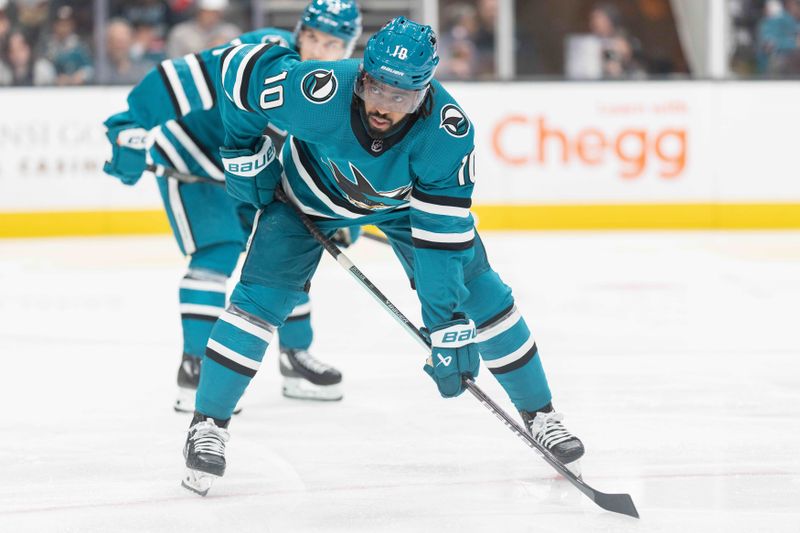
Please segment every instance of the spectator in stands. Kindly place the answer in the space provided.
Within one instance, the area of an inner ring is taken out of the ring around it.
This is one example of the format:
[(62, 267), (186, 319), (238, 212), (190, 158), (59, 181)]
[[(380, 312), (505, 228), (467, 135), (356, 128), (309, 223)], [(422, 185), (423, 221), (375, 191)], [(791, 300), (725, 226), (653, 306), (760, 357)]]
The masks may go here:
[(615, 79), (635, 77), (643, 75), (644, 71), (637, 59), (640, 47), (638, 41), (630, 36), (622, 25), (622, 17), (617, 7), (612, 4), (601, 3), (595, 6), (590, 13), (590, 29), (593, 35), (600, 40), (602, 57), (602, 69), (603, 77), (609, 79)]
[(224, 12), (228, 5), (228, 0), (197, 0), (196, 6), (197, 10), (194, 18), (175, 26), (169, 34), (167, 42), (167, 56), (172, 58), (198, 52), (211, 46), (227, 42), (243, 32), (236, 26), (223, 20)]
[(13, 30), (9, 33), (5, 53), (0, 64), (0, 86), (33, 86), (52, 85), (55, 80), (55, 70), (52, 64), (44, 58), (36, 58), (33, 53), (32, 47), (25, 34), (20, 30)]
[(439, 48), (441, 61), (436, 74), (443, 79), (449, 79), (470, 80), (475, 79), (477, 70), (477, 53), (474, 43), (478, 26), (477, 11), (473, 6), (465, 3), (458, 3), (447, 6), (444, 14), (445, 26), (441, 34), (441, 44)]
[(154, 66), (153, 62), (134, 57), (132, 53), (133, 41), (133, 31), (131, 27), (126, 21), (119, 19), (113, 19), (106, 28), (106, 40), (107, 64), (99, 71), (103, 73), (99, 82), (106, 84), (134, 84), (141, 80), (145, 73)]
[(47, 27), (49, 15), (49, 2), (46, 0), (13, 0), (16, 7), (16, 18), (15, 27), (23, 31), (26, 37), (26, 41), (35, 52), (40, 50), (41, 41), (44, 33)]
[(83, 85), (90, 80), (93, 72), (92, 61), (88, 48), (83, 44), (75, 31), (76, 27), (72, 7), (64, 5), (56, 10), (55, 19), (53, 23), (51, 33), (45, 44), (45, 56), (51, 61), (55, 68), (57, 76), (56, 84), (61, 85)]
[(795, 21), (798, 35), (798, 46), (800, 46), (800, 0), (787, 0), (787, 4), (786, 6), (787, 10), (794, 20)]
[(11, 21), (9, 17), (8, 10), (9, 6), (8, 4), (8, 0), (0, 0), (0, 41), (5, 39), (11, 28)]
[(171, 13), (170, 8), (165, 0), (139, 0), (135, 2), (129, 1), (125, 2), (114, 11), (114, 15), (127, 21), (135, 28), (145, 26), (152, 29), (152, 31), (158, 39), (165, 39), (168, 27), (171, 23)]
[(11, 30), (11, 21), (8, 12), (8, 0), (0, 0), (0, 59), (5, 55), (5, 49), (8, 35)]
[(798, 46), (798, 23), (785, 9), (780, 0), (768, 0), (764, 7), (764, 16), (758, 24), (757, 33), (757, 64), (759, 72), (773, 75), (787, 73), (790, 69), (789, 65)]
[(495, 78), (497, 74), (495, 60), (496, 37), (495, 33), (498, 13), (498, 0), (478, 0), (477, 7), (477, 20), (478, 24), (474, 36), (474, 44), (476, 55), (476, 74), (478, 78), (485, 79)]
[(131, 53), (134, 60), (151, 62), (152, 64), (159, 63), (167, 58), (165, 48), (165, 41), (159, 37), (160, 32), (157, 27), (143, 22), (133, 24), (133, 43)]

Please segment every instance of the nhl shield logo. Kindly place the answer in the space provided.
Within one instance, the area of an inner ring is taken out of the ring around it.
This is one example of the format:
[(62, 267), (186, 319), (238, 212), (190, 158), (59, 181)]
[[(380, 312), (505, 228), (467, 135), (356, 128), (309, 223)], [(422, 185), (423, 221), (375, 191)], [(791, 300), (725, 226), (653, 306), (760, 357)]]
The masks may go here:
[(441, 117), (440, 128), (443, 128), (451, 136), (460, 138), (466, 136), (470, 128), (470, 123), (461, 109), (452, 104), (446, 104), (441, 110)]
[(312, 103), (319, 104), (326, 102), (332, 98), (336, 93), (338, 86), (337, 78), (332, 70), (318, 69), (307, 74), (303, 79), (301, 84), (303, 96)]

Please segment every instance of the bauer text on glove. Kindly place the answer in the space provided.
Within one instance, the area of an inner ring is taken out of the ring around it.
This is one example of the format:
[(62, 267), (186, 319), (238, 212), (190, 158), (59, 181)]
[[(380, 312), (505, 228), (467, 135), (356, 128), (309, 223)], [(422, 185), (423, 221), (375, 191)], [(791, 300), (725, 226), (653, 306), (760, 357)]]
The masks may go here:
[(475, 341), (476, 333), (475, 323), (462, 315), (431, 330), (429, 334), (423, 330), (431, 339), (431, 357), (423, 369), (434, 381), (443, 397), (454, 397), (462, 393), (464, 389), (461, 377), (473, 378), (477, 376), (479, 368), (478, 346)]
[(272, 141), (268, 136), (263, 136), (253, 149), (229, 149), (224, 147), (220, 148), (220, 152), (224, 166), (227, 192), (236, 199), (253, 205), (257, 207), (262, 207), (272, 202), (275, 188), (280, 181), (283, 168), (281, 163), (276, 156), (276, 151)]

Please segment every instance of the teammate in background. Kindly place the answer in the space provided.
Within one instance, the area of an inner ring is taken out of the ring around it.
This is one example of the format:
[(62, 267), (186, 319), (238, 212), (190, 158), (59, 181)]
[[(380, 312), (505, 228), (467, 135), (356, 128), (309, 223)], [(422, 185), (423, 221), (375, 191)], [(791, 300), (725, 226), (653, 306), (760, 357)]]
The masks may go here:
[[(397, 17), (369, 39), (363, 61), (303, 62), (290, 50), (272, 45), (244, 45), (226, 50), (222, 59), (220, 104), (227, 137), (222, 152), (229, 192), (260, 207), (240, 280), (231, 294), (231, 302), (211, 332), (193, 418), (184, 448), (188, 472), (182, 484), (197, 493), (206, 494), (215, 476), (224, 475), (227, 429), (233, 409), (260, 365), (273, 332), (282, 326), (316, 268), (323, 250), (288, 206), (271, 200), (277, 185), (329, 235), (342, 227), (374, 223), (385, 233), (420, 298), (425, 329), (432, 343), (431, 361), (424, 368), (445, 398), (463, 393), (462, 376), (477, 376), (480, 357), (511, 398), (531, 435), (565, 464), (578, 460), (585, 453), (581, 441), (567, 430), (551, 402), (551, 395), (534, 340), (509, 290), (490, 266), (470, 213), (474, 176), (473, 126), (463, 111), (433, 75), (438, 63), (435, 36), (431, 28)], [(265, 120), (290, 132), (280, 163), (270, 139), (260, 134)]]
[[(105, 123), (114, 154), (103, 170), (128, 185), (134, 185), (153, 163), (222, 182), (225, 178), (218, 148), (223, 144), (223, 128), (218, 104), (224, 97), (215, 87), (214, 79), (219, 78), (220, 61), (226, 46), (163, 62), (149, 73), (128, 95), (128, 111), (111, 116)], [(180, 284), (179, 295), (184, 344), (177, 380), (179, 391), (174, 410), (193, 412), (202, 359), (212, 326), (226, 306), (226, 282), (233, 272), (251, 230), (255, 209), (232, 198), (219, 186), (201, 183), (187, 184), (158, 176), (158, 184), (172, 229), (181, 251), (190, 258), (188, 270)], [(300, 60), (335, 60), (350, 56), (361, 31), (361, 15), (356, 3), (333, 0), (313, 0), (306, 8), (293, 33), (278, 29), (268, 28), (244, 34), (230, 45), (276, 43), (298, 51)], [(313, 335), (310, 322), (310, 306), (308, 294), (304, 293), (293, 301), (293, 307), (280, 331), (280, 370), (284, 377), (283, 394), (288, 397), (321, 400), (341, 400), (341, 372), (315, 359), (308, 351)], [(286, 132), (271, 125), (266, 131), (277, 145), (281, 145)], [(337, 235), (339, 244), (348, 245), (356, 235), (344, 230)], [(235, 311), (222, 317), (231, 324), (242, 324)]]

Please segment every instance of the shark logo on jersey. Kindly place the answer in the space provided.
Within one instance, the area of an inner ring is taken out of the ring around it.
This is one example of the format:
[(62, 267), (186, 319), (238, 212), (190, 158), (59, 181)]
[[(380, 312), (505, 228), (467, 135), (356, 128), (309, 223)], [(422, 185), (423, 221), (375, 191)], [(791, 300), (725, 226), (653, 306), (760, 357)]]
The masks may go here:
[(346, 177), (335, 163), (329, 160), (328, 162), (337, 184), (347, 196), (350, 202), (359, 207), (366, 209), (373, 210), (397, 207), (397, 203), (387, 203), (386, 200), (403, 201), (411, 191), (411, 184), (389, 191), (377, 191), (359, 169), (351, 163), (348, 164), (355, 180), (355, 183)]
[(338, 80), (332, 70), (318, 69), (307, 74), (303, 79), (301, 84), (304, 97), (311, 102), (317, 104), (323, 103), (331, 99), (335, 95), (338, 88)]
[(446, 104), (441, 110), (441, 117), (440, 128), (443, 128), (450, 135), (457, 138), (464, 137), (469, 131), (470, 127), (470, 123), (461, 109), (452, 104)]

